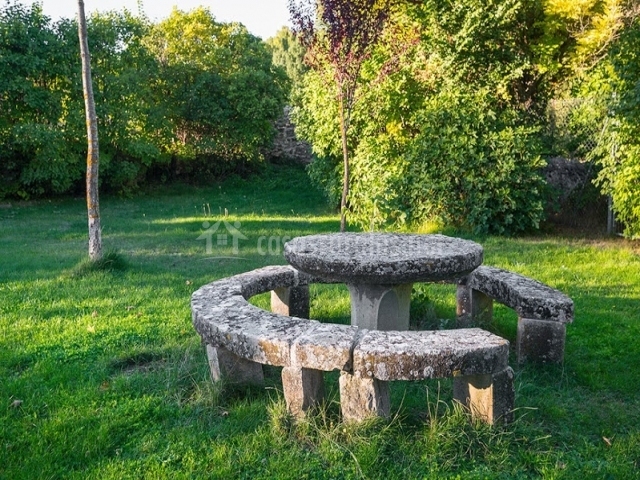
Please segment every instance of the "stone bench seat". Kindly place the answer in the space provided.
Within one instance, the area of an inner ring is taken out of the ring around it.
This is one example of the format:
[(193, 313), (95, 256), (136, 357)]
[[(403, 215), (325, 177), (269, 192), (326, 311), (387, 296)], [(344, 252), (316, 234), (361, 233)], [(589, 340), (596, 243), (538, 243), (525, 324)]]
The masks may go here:
[[(206, 345), (213, 379), (217, 381), (223, 376), (239, 382), (262, 383), (262, 364), (281, 366), (284, 396), (290, 412), (297, 416), (322, 400), (324, 393), (323, 371), (341, 371), (339, 383), (342, 414), (345, 421), (360, 420), (372, 415), (389, 416), (389, 381), (454, 377), (454, 398), (469, 407), (473, 415), (491, 423), (510, 420), (514, 401), (513, 372), (508, 366), (509, 345), (506, 340), (478, 328), (443, 331), (374, 331), (348, 325), (329, 324), (303, 318), (308, 316), (308, 284), (320, 281), (286, 266), (259, 269), (205, 285), (192, 295), (191, 304), (194, 326)], [(247, 301), (251, 296), (272, 291), (272, 313), (251, 305)], [(289, 316), (297, 308), (299, 316)]]
[(527, 361), (560, 363), (563, 359), (566, 334), (566, 324), (574, 321), (574, 303), (569, 297), (559, 291), (530, 278), (509, 271), (487, 266), (479, 266), (458, 284), (457, 303), (458, 326), (463, 327), (486, 323), (491, 320), (494, 300), (512, 309), (518, 314), (518, 323), (516, 347), (518, 362), (523, 363)]

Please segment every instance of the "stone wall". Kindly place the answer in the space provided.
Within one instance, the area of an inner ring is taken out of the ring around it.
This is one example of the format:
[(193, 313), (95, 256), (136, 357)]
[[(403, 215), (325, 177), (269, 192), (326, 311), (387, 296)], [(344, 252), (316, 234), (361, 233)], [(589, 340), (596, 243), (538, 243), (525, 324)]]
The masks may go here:
[(606, 229), (606, 218), (607, 211), (606, 198), (602, 196), (592, 182), (596, 170), (590, 164), (561, 157), (548, 158), (548, 163), (543, 172), (546, 180), (551, 189), (551, 194), (548, 200), (547, 207), (548, 219), (554, 224), (568, 227), (586, 229), (590, 231), (601, 231)]
[(578, 189), (582, 189), (586, 185), (588, 185), (592, 177), (587, 164), (574, 160), (567, 159), (562, 157), (556, 157), (548, 159), (548, 165), (544, 168), (544, 173), (547, 183), (557, 191), (561, 202), (565, 201), (570, 195)]
[(267, 154), (267, 158), (274, 159), (288, 160), (303, 164), (309, 164), (312, 160), (312, 155), (311, 146), (306, 142), (299, 140), (296, 136), (294, 126), (290, 119), (291, 107), (285, 106), (282, 117), (274, 123), (277, 133), (273, 147)]

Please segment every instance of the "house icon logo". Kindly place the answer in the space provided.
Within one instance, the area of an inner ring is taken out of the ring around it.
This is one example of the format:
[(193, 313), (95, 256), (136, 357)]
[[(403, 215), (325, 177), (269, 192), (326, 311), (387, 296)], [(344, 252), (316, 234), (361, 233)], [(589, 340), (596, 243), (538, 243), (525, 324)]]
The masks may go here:
[[(207, 221), (203, 222), (202, 227), (206, 230), (196, 239), (200, 241), (205, 239), (205, 248), (206, 254), (210, 255), (213, 253), (214, 237), (216, 246), (224, 248), (231, 244), (233, 255), (238, 255), (239, 251), (238, 244), (239, 240), (247, 240), (248, 238), (240, 232), (241, 223), (237, 220), (232, 224), (224, 220), (221, 220), (213, 224)], [(224, 230), (219, 229), (222, 224), (224, 226)]]

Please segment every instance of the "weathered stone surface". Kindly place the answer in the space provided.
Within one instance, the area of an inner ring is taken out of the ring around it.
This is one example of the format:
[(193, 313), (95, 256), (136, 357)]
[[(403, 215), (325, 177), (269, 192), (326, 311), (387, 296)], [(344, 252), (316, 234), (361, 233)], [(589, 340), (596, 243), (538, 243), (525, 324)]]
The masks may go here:
[(465, 285), (458, 285), (456, 294), (457, 306), (457, 326), (460, 328), (467, 328), (473, 326), (482, 326), (491, 324), (493, 313), (493, 299), (485, 294), (479, 291)]
[(305, 286), (277, 288), (271, 291), (271, 312), (287, 316), (291, 316), (309, 319), (310, 304), (309, 289), (308, 285), (303, 285)]
[[(257, 285), (267, 291), (277, 287), (271, 280), (267, 280), (263, 269), (252, 275), (245, 275), (233, 277), (206, 285), (193, 294), (191, 303), (193, 324), (205, 343), (215, 347), (222, 347), (243, 358), (260, 363), (281, 366), (289, 365), (291, 354), (290, 348), (294, 340), (317, 322), (293, 317), (287, 317), (267, 312), (248, 303), (241, 293), (246, 286), (250, 291), (258, 290)], [(288, 266), (274, 271), (275, 278), (289, 278)]]
[(474, 418), (480, 418), (485, 421), (492, 419), (493, 415), (493, 399), (492, 374), (485, 374), (483, 375), (475, 375), (455, 377), (453, 385), (453, 398), (467, 408), (468, 408)]
[(515, 399), (514, 374), (512, 368), (508, 367), (504, 370), (493, 374), (463, 376), (454, 378), (453, 398), (468, 408), (472, 416), (490, 424), (499, 422), (508, 423), (513, 420), (513, 411)]
[(280, 366), (286, 366), (290, 364), (290, 352), (291, 346), (295, 339), (308, 330), (316, 322), (297, 318), (280, 316), (267, 312), (245, 303), (241, 296), (242, 301), (226, 301), (214, 306), (210, 306), (206, 313), (195, 314), (194, 325), (206, 343), (218, 347), (223, 347), (233, 353), (246, 359), (265, 364)]
[(303, 164), (311, 163), (313, 158), (311, 146), (307, 143), (297, 138), (294, 125), (291, 121), (290, 114), (291, 110), (291, 106), (285, 106), (282, 117), (275, 122), (275, 128), (277, 133), (274, 139), (272, 148), (267, 153), (268, 157), (274, 159), (288, 159)]
[(317, 405), (323, 400), (325, 395), (323, 373), (322, 371), (295, 367), (284, 367), (282, 371), (282, 377), (283, 391), (288, 410), (292, 415), (297, 416), (301, 415), (310, 408)]
[(381, 380), (415, 380), (490, 373), (503, 370), (507, 367), (509, 343), (504, 339), (480, 329), (460, 329), (458, 330), (398, 332), (366, 331), (359, 337), (353, 352), (353, 363), (354, 375), (363, 378), (375, 378)]
[(342, 372), (339, 379), (340, 399), (342, 415), (345, 422), (355, 422), (364, 420), (372, 416), (388, 417), (390, 413), (390, 398), (389, 387), (387, 383), (373, 378), (362, 378), (354, 376), (346, 372)]
[(358, 334), (358, 328), (353, 326), (334, 324), (315, 323), (313, 327), (298, 337), (295, 341), (292, 348), (292, 365), (326, 371), (338, 370), (351, 371), (352, 367), (352, 350)]
[[(498, 384), (495, 373), (507, 369), (508, 341), (479, 329), (468, 329), (430, 332), (388, 331), (369, 331), (353, 326), (326, 324), (267, 312), (249, 304), (247, 300), (251, 295), (281, 288), (303, 288), (316, 278), (299, 274), (291, 267), (275, 267), (260, 270), (214, 282), (199, 289), (192, 297), (193, 325), (206, 343), (213, 377), (218, 380), (222, 375), (235, 381), (258, 383), (262, 381), (261, 364), (283, 365), (283, 386), (289, 410), (297, 416), (319, 401), (323, 394), (322, 371), (341, 369), (340, 386), (343, 415), (346, 421), (361, 420), (372, 415), (388, 416), (389, 412), (389, 394), (387, 380), (404, 380), (465, 375), (467, 379), (471, 376), (492, 374), (490, 397), (485, 387), (474, 385), (471, 380), (466, 380), (466, 394), (472, 405), (484, 405), (490, 399), (493, 411), (482, 413), (491, 422), (500, 410), (496, 399), (509, 393), (505, 382)], [(391, 292), (394, 287), (383, 287)]]
[(518, 321), (518, 327), (516, 348), (518, 363), (530, 362), (547, 363), (545, 362), (562, 363), (564, 354), (566, 331), (566, 324), (553, 321), (549, 321), (521, 318)]
[(336, 234), (314, 235), (295, 238), (285, 244), (284, 255), (291, 265), (301, 271), (327, 280), (355, 284), (397, 285), (423, 281), (434, 281), (462, 277), (480, 265), (483, 258), (483, 250), (481, 245), (467, 240), (439, 235), (426, 235), (379, 233), (338, 233)]
[(480, 266), (458, 285), (457, 304), (459, 326), (483, 325), (483, 321), (490, 319), (491, 311), (491, 298), (514, 309), (519, 316), (516, 348), (519, 362), (531, 361), (540, 362), (562, 362), (565, 342), (566, 323), (573, 322), (574, 312), (573, 301), (562, 293), (539, 282), (512, 272), (490, 267)]
[(493, 384), (493, 417), (490, 423), (495, 423), (499, 422), (506, 423), (511, 423), (514, 419), (515, 396), (514, 371), (509, 367), (502, 371), (492, 376)]
[(191, 301), (192, 313), (199, 312), (201, 311), (210, 305), (223, 301), (235, 296), (241, 296), (242, 292), (241, 285), (231, 279), (223, 279), (203, 286), (192, 294)]
[(261, 364), (247, 360), (234, 354), (223, 348), (212, 347), (211, 345), (206, 345), (206, 350), (209, 363), (212, 380), (216, 382), (224, 379), (230, 383), (260, 385), (264, 385), (264, 378)]
[(287, 288), (308, 285), (309, 276), (299, 272), (291, 266), (269, 266), (231, 277), (241, 288), (242, 295), (247, 299), (253, 296), (273, 290), (277, 288)]
[(351, 324), (365, 329), (386, 330), (408, 330), (410, 317), (410, 306), (412, 283), (397, 286), (361, 284), (356, 285), (352, 284), (347, 285), (350, 293), (351, 309)]
[(482, 266), (473, 271), (466, 280), (466, 286), (484, 293), (495, 300), (515, 310), (521, 318), (526, 318), (569, 323), (573, 321), (574, 313), (574, 305), (571, 299), (559, 291), (537, 281), (512, 272), (492, 267)]
[(588, 163), (561, 157), (555, 157), (547, 159), (547, 166), (544, 167), (542, 172), (547, 182), (554, 190), (559, 197), (558, 200), (560, 204), (566, 201), (574, 191), (584, 188), (594, 176), (593, 172)]

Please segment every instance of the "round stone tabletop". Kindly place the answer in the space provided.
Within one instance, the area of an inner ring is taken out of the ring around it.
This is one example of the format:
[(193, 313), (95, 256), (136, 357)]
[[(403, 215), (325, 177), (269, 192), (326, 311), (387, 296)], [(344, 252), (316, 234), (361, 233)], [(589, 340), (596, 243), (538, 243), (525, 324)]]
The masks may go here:
[(467, 274), (479, 266), (483, 260), (483, 246), (471, 241), (442, 235), (430, 235), (383, 233), (337, 233), (297, 237), (286, 243), (284, 249), (285, 258), (292, 266), (301, 271), (331, 281), (353, 284), (399, 285), (405, 283), (434, 281), (457, 278)]

